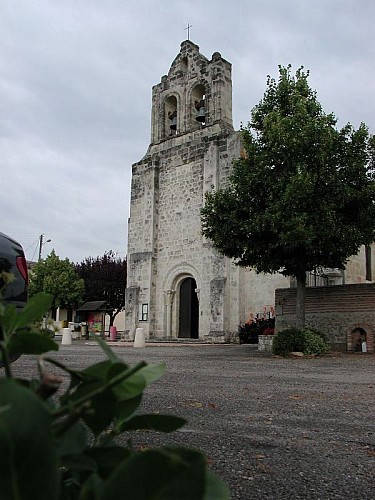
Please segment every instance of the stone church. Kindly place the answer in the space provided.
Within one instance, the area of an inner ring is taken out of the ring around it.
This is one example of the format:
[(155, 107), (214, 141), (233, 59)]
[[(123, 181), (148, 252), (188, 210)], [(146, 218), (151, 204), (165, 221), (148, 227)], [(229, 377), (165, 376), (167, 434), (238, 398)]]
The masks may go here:
[(231, 260), (219, 254), (201, 234), (200, 210), (205, 202), (205, 192), (225, 186), (233, 160), (239, 157), (241, 152), (240, 135), (232, 126), (232, 91), (231, 64), (216, 51), (209, 60), (200, 52), (198, 46), (188, 40), (183, 42), (179, 53), (172, 63), (169, 72), (152, 91), (151, 143), (143, 159), (133, 165), (132, 176), (130, 216), (128, 230), (128, 268), (126, 298), (125, 327), (131, 338), (137, 327), (143, 327), (147, 338), (189, 338), (221, 342), (229, 338), (249, 316), (273, 308), (275, 288), (289, 286), (290, 280), (280, 275), (256, 275), (253, 271), (235, 266)]

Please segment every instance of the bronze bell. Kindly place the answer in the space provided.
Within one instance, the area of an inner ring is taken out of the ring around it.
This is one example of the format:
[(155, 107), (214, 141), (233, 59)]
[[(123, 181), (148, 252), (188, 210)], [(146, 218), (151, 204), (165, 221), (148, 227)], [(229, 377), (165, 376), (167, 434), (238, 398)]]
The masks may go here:
[(173, 111), (173, 113), (170, 113), (169, 118), (171, 121), (171, 127), (170, 125), (171, 130), (177, 130), (177, 111)]
[(196, 115), (196, 120), (201, 123), (204, 123), (205, 121), (205, 108), (203, 105), (199, 107), (197, 117)]
[(206, 114), (205, 109), (205, 101), (206, 100), (202, 99), (200, 101), (195, 103), (195, 106), (197, 110), (197, 113), (196, 120), (201, 123), (205, 123), (206, 119), (205, 114)]

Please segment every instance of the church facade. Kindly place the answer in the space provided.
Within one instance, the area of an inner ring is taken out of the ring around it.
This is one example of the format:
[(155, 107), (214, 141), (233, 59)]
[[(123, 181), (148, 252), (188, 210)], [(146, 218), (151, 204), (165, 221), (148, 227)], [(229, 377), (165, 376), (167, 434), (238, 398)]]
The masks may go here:
[(144, 158), (132, 167), (131, 203), (128, 231), (128, 265), (125, 318), (125, 329), (132, 338), (137, 327), (143, 327), (147, 338), (190, 338), (218, 342), (227, 340), (237, 331), (239, 323), (248, 319), (249, 315), (273, 309), (275, 288), (290, 286), (290, 279), (279, 275), (257, 275), (254, 271), (238, 267), (229, 259), (219, 254), (201, 232), (200, 210), (205, 204), (205, 192), (225, 186), (233, 161), (241, 155), (240, 133), (234, 130), (232, 120), (232, 90), (231, 65), (216, 51), (209, 60), (200, 53), (198, 46), (188, 40), (181, 43), (181, 48), (168, 73), (152, 90), (151, 143)]

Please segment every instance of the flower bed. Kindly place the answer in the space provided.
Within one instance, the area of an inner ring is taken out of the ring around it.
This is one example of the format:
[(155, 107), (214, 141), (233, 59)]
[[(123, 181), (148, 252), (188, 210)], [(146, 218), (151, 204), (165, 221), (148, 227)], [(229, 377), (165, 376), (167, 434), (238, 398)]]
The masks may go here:
[(258, 318), (252, 319), (243, 324), (240, 324), (238, 331), (240, 344), (246, 343), (251, 344), (257, 344), (258, 342), (259, 336), (273, 336), (275, 323), (275, 318), (263, 318)]

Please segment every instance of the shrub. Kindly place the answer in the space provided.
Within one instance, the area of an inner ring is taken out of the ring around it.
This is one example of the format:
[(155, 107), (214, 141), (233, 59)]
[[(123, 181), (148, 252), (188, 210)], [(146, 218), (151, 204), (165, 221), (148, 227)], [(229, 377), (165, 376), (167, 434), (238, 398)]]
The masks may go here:
[(303, 353), (307, 355), (318, 355), (322, 354), (328, 350), (328, 344), (324, 339), (322, 334), (314, 332), (309, 329), (303, 330), (304, 338), (304, 346)]
[(295, 328), (288, 328), (275, 335), (273, 343), (273, 353), (277, 355), (287, 356), (291, 352), (302, 352), (307, 355), (320, 355), (328, 350), (328, 343), (324, 334), (314, 329), (308, 328), (301, 329)]
[(254, 344), (258, 343), (259, 328), (256, 322), (247, 322), (243, 324), (240, 324), (238, 328), (238, 332), (240, 344), (246, 343), (250, 344)]
[(315, 334), (317, 335), (327, 344), (329, 343), (327, 335), (319, 330), (311, 327), (305, 327), (304, 330)]
[(277, 355), (288, 356), (289, 352), (298, 351), (303, 352), (303, 336), (302, 331), (296, 328), (289, 328), (279, 332), (274, 336), (273, 345), (273, 353)]

